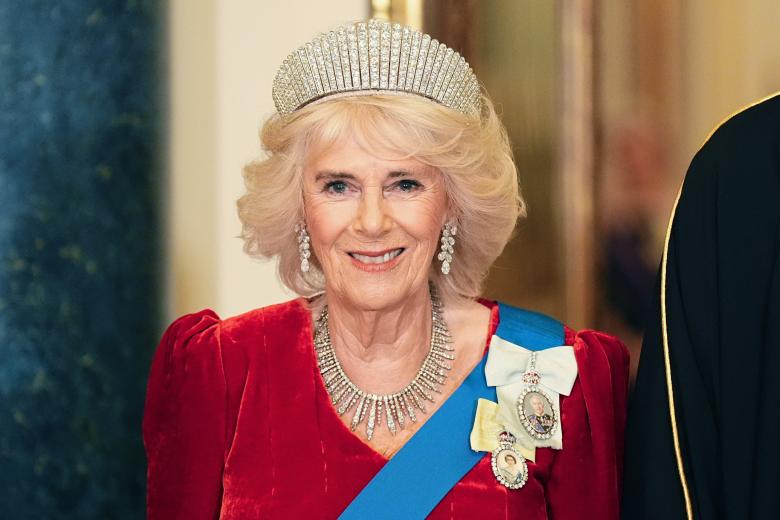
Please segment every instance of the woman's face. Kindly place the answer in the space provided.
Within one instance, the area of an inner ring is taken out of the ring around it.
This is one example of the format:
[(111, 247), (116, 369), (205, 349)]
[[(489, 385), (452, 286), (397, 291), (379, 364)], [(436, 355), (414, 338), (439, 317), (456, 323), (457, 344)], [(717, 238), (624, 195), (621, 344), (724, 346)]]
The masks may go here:
[(322, 266), (329, 295), (365, 310), (387, 309), (404, 301), (408, 296), (427, 287), (427, 274), (438, 245), (440, 232), (446, 219), (447, 201), (441, 171), (413, 159), (397, 160), (382, 159), (367, 152), (349, 138), (332, 146), (310, 153), (304, 166), (304, 209), (313, 252)]

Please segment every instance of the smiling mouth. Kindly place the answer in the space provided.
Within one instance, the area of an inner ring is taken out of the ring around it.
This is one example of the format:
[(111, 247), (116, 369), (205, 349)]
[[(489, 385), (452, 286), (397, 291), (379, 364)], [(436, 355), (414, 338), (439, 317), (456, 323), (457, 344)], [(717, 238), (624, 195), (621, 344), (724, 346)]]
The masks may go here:
[(373, 265), (383, 264), (396, 258), (406, 249), (402, 248), (392, 249), (392, 250), (376, 252), (364, 252), (360, 253), (354, 252), (349, 252), (348, 255), (362, 264)]

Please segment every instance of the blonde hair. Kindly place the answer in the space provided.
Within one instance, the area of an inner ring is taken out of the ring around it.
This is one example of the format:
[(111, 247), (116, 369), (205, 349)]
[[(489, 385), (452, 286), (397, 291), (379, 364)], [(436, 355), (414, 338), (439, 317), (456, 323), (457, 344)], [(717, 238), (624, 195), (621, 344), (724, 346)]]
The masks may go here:
[(299, 294), (309, 296), (323, 290), (325, 281), (316, 258), (312, 258), (310, 272), (301, 272), (294, 225), (303, 220), (303, 170), (307, 152), (350, 136), (368, 152), (382, 157), (412, 158), (439, 169), (443, 174), (448, 200), (450, 220), (457, 221), (458, 228), (453, 261), (449, 275), (441, 275), (438, 262), (433, 258), (428, 274), (444, 300), (460, 297), (473, 298), (479, 296), (485, 274), (510, 239), (518, 217), (525, 215), (525, 206), (519, 191), (516, 170), (506, 132), (489, 100), (484, 97), (480, 116), (467, 116), (418, 96), (379, 94), (333, 98), (306, 106), (287, 116), (274, 115), (267, 120), (261, 131), (261, 142), (268, 158), (252, 162), (243, 169), (247, 193), (237, 201), (245, 252), (253, 257), (266, 258), (279, 257), (279, 275), (284, 284)]

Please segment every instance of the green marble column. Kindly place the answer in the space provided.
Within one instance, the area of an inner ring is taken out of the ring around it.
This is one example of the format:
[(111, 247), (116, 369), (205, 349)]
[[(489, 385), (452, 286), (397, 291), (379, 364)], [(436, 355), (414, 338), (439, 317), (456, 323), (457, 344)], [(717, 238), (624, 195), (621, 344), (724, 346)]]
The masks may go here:
[(142, 518), (144, 509), (145, 464), (140, 429), (148, 364), (161, 326), (161, 192), (165, 184), (162, 166), (163, 104), (165, 3), (140, 0), (0, 0), (0, 516), (7, 518)]

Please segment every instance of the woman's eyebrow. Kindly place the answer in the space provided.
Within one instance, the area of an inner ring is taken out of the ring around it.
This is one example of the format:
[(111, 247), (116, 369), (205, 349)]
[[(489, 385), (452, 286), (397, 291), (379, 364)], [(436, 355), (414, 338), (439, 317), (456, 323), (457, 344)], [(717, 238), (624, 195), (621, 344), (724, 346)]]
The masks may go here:
[(355, 179), (354, 175), (346, 172), (325, 170), (317, 173), (315, 177), (315, 182), (325, 179), (331, 180), (338, 179), (344, 179), (353, 180)]
[(398, 178), (403, 177), (418, 176), (422, 174), (414, 171), (406, 170), (395, 170), (388, 173), (388, 178)]

